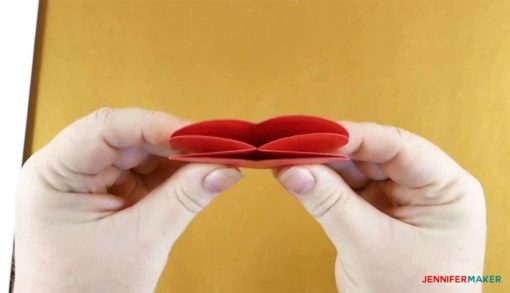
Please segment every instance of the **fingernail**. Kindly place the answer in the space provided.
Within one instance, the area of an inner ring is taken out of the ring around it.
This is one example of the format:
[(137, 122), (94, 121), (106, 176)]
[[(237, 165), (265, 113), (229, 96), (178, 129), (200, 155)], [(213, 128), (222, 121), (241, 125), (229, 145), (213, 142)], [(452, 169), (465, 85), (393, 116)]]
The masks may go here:
[(242, 173), (238, 169), (234, 168), (221, 168), (213, 171), (206, 176), (204, 180), (204, 186), (205, 190), (213, 194), (219, 193), (227, 189), (237, 183), (242, 177)]
[(279, 180), (282, 185), (289, 191), (295, 194), (300, 195), (306, 194), (308, 192), (314, 187), (316, 180), (310, 170), (306, 168), (296, 167), (292, 167), (279, 176)]
[(124, 206), (125, 205), (125, 201), (119, 198), (111, 197), (103, 197), (99, 199), (98, 204), (99, 205), (101, 210), (117, 210)]

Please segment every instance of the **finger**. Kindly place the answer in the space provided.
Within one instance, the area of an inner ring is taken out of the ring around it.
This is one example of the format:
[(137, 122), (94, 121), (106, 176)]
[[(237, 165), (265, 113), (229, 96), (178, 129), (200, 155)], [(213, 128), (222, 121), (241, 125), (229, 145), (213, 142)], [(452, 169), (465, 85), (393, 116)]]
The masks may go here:
[(385, 182), (371, 181), (371, 183), (366, 186), (363, 190), (357, 191), (360, 197), (361, 197), (366, 201), (379, 210), (387, 214), (387, 210), (391, 208), (395, 205), (392, 198), (387, 197), (384, 189), (379, 185)]
[(378, 185), (388, 178), (377, 164), (368, 162), (363, 162), (351, 160), (348, 161), (341, 161), (328, 164), (328, 166), (338, 173), (349, 186), (349, 187), (355, 191), (365, 200), (379, 210), (383, 211), (388, 208), (393, 206), (392, 201), (388, 199), (383, 189)]
[(165, 161), (170, 161), (166, 158), (161, 157), (154, 155), (149, 155), (146, 159), (132, 169), (132, 171), (133, 171), (140, 175), (146, 175), (151, 173), (158, 168), (161, 163)]
[(149, 155), (144, 149), (136, 147), (130, 147), (128, 148), (123, 148), (119, 149), (117, 158), (113, 164), (113, 166), (123, 170), (127, 170), (132, 168), (138, 165), (142, 162), (146, 160)]
[(39, 171), (41, 177), (46, 185), (50, 188), (64, 192), (91, 193), (103, 193), (116, 182), (122, 171), (116, 167), (112, 166), (107, 167), (95, 174), (81, 174), (71, 175), (76, 179), (72, 180), (69, 180), (70, 176), (69, 170), (58, 164), (41, 164), (41, 161), (52, 159), (47, 155), (44, 149), (36, 154), (33, 158), (32, 166), (36, 166), (35, 170)]
[(31, 204), (29, 209), (40, 217), (50, 221), (60, 221), (64, 218), (71, 223), (81, 223), (94, 221), (113, 214), (125, 205), (125, 201), (118, 197), (105, 193), (87, 194), (77, 193), (68, 193), (63, 196), (46, 196), (43, 198), (35, 198), (37, 204)]
[(355, 161), (355, 165), (357, 166), (358, 170), (368, 178), (371, 180), (376, 181), (383, 181), (388, 179), (388, 176), (387, 176), (379, 165), (375, 163), (369, 162), (359, 161)]
[(370, 178), (363, 173), (358, 167), (353, 160), (348, 160), (346, 161), (342, 161), (326, 164), (331, 168), (336, 171), (351, 188), (355, 190), (364, 188), (366, 186), (370, 183)]
[(365, 162), (376, 163), (385, 174), (394, 181), (405, 186), (416, 188), (438, 183), (443, 183), (454, 177), (459, 173), (461, 169), (456, 163), (437, 147), (425, 139), (405, 130), (398, 128), (370, 123), (341, 122), (350, 133), (349, 143), (338, 151), (343, 154), (349, 155), (352, 159)]
[(159, 164), (159, 165), (151, 174), (141, 175), (142, 180), (149, 191), (152, 190), (168, 179), (169, 177), (186, 164), (185, 162), (171, 161), (166, 159)]
[(130, 170), (124, 170), (121, 176), (117, 180), (115, 184), (110, 188), (108, 190), (109, 193), (120, 197), (125, 201), (125, 206), (129, 206), (134, 204), (148, 194), (149, 190), (139, 175), (135, 174)]
[(297, 166), (281, 170), (277, 177), (284, 188), (303, 204), (307, 211), (317, 219), (335, 245), (345, 253), (361, 252), (365, 249), (372, 249), (373, 244), (383, 240), (389, 232), (389, 224), (393, 219), (379, 211), (357, 195), (342, 179), (339, 175), (329, 168), (322, 165), (308, 165), (304, 166)]
[[(164, 113), (133, 108), (117, 109), (103, 108), (77, 121), (66, 128), (52, 141), (51, 145), (57, 152), (53, 155), (56, 162), (77, 173), (93, 174), (117, 162), (121, 162), (123, 158), (120, 153), (120, 149), (141, 148), (158, 152), (155, 148), (166, 148), (168, 154), (172, 151), (166, 146), (169, 137), (175, 130), (182, 126), (180, 120)], [(134, 166), (145, 158), (139, 154), (131, 153), (137, 157), (125, 165)]]
[(134, 173), (130, 170), (123, 170), (121, 174), (118, 177), (116, 181), (107, 191), (110, 194), (115, 195), (120, 197), (122, 196), (127, 197), (137, 189), (138, 182)]
[[(59, 173), (59, 180), (70, 181), (69, 185), (80, 185), (85, 176), (95, 175), (112, 166), (121, 169), (127, 169), (132, 168), (147, 159), (148, 154), (165, 155), (173, 151), (167, 145), (168, 137), (183, 124), (179, 119), (163, 113), (132, 108), (124, 109), (101, 109), (75, 122), (62, 131), (45, 149), (45, 164), (50, 170), (59, 170), (53, 173)], [(104, 182), (103, 188), (112, 185), (114, 181)]]
[(189, 164), (180, 169), (167, 180), (134, 205), (118, 213), (113, 217), (123, 217), (122, 222), (126, 221), (132, 223), (133, 227), (139, 227), (136, 232), (138, 238), (147, 243), (162, 243), (166, 245), (173, 242), (178, 237), (194, 216), (210, 203), (219, 193), (227, 189), (239, 181), (243, 177), (238, 169), (217, 165), (195, 164)]

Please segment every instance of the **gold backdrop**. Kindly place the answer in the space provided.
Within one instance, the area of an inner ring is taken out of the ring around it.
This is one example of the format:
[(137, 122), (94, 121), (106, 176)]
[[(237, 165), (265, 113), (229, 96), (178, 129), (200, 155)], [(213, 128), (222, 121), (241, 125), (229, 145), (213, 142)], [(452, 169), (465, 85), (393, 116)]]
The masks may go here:
[[(401, 126), (429, 138), (448, 152), (484, 184), (488, 206), (488, 234), (485, 273), (502, 275), (503, 284), (486, 285), (486, 292), (509, 292), (510, 254), (508, 250), (510, 200), (508, 178), (510, 174), (510, 1), (347, 1), (334, 3), (290, 1), (177, 1), (43, 1), (39, 22), (35, 72), (33, 83), (28, 154), (40, 148), (68, 123), (100, 107), (140, 107), (165, 111), (188, 119), (239, 118), (257, 121), (276, 115), (295, 113), (313, 114), (334, 119), (365, 120)], [(267, 171), (245, 170), (245, 180), (224, 194), (195, 219), (174, 247), (158, 287), (157, 292), (334, 292), (334, 249), (318, 225), (299, 204), (289, 197)]]

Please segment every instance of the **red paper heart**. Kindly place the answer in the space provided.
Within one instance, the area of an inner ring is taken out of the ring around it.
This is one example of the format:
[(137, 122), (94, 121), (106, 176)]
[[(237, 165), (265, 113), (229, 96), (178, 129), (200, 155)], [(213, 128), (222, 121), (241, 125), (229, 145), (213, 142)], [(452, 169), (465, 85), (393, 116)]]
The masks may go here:
[(349, 136), (347, 130), (336, 122), (317, 117), (297, 115), (276, 117), (257, 124), (239, 120), (214, 120), (201, 122), (189, 125), (174, 132), (169, 141), (171, 147), (184, 153), (169, 156), (169, 159), (182, 161), (223, 164), (253, 168), (271, 168), (288, 165), (323, 163), (349, 159), (348, 157), (335, 153), (335, 150), (347, 143)]

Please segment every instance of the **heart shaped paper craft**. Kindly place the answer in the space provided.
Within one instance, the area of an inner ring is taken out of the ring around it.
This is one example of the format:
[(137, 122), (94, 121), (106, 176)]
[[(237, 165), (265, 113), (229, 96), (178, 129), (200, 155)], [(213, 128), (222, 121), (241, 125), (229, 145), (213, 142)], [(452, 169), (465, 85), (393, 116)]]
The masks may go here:
[(178, 130), (171, 135), (169, 143), (171, 147), (182, 152), (182, 153), (169, 156), (171, 160), (232, 165), (240, 167), (257, 168), (271, 168), (288, 165), (323, 163), (349, 159), (348, 157), (335, 153), (335, 150), (347, 143), (349, 135), (346, 129), (337, 123), (326, 119), (310, 116), (296, 115), (275, 117), (257, 124), (239, 120), (210, 120), (189, 125)]

